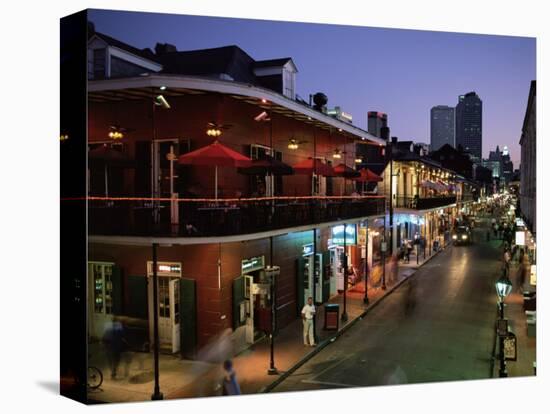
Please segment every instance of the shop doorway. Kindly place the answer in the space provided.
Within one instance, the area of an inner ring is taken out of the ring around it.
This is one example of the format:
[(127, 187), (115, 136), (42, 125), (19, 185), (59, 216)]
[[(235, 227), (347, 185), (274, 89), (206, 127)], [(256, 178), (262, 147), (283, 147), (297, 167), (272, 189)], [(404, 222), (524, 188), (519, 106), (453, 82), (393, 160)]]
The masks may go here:
[[(175, 263), (158, 262), (158, 268), (157, 272), (158, 280), (158, 288), (157, 292), (158, 304), (156, 311), (158, 316), (159, 338), (159, 349), (173, 353), (179, 352), (181, 344), (180, 311), (180, 288), (181, 264)], [(152, 262), (148, 262), (148, 292), (149, 314), (149, 332), (150, 344), (154, 343), (153, 279), (152, 270)]]
[(245, 327), (245, 335), (247, 344), (252, 344), (262, 336), (264, 331), (270, 326), (270, 308), (269, 304), (270, 292), (270, 281), (266, 275), (265, 268), (265, 256), (261, 256), (243, 260), (241, 261), (241, 273), (243, 277), (244, 298)]
[(330, 253), (331, 276), (330, 279), (330, 296), (333, 296), (337, 294), (339, 290), (344, 290), (344, 284), (343, 263), (342, 259), (344, 252), (344, 247), (334, 245), (329, 249)]

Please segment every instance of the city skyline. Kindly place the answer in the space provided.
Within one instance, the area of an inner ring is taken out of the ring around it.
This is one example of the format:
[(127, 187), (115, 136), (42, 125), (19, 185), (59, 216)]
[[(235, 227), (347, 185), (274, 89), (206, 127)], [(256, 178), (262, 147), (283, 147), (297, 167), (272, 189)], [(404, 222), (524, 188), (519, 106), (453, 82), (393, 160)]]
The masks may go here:
[[(482, 99), (484, 103), (483, 159), (495, 145), (507, 145), (515, 165), (520, 163), (519, 141), (527, 98), (528, 85), (535, 76), (535, 38), (393, 29), (225, 18), (136, 12), (91, 10), (90, 17), (98, 30), (139, 48), (154, 48), (156, 43), (172, 43), (180, 50), (190, 50), (236, 44), (256, 60), (291, 56), (298, 68), (296, 87), (297, 93), (306, 100), (310, 93), (323, 92), (328, 96), (328, 107), (340, 106), (345, 111), (353, 115), (353, 124), (367, 130), (367, 111), (380, 111), (388, 114), (390, 133), (400, 139), (430, 143), (430, 108), (436, 105), (456, 105), (458, 96), (474, 90)], [(135, 31), (134, 27), (155, 27), (155, 31)], [(361, 47), (365, 48), (363, 53), (358, 53)], [(320, 43), (322, 47), (310, 47)]]

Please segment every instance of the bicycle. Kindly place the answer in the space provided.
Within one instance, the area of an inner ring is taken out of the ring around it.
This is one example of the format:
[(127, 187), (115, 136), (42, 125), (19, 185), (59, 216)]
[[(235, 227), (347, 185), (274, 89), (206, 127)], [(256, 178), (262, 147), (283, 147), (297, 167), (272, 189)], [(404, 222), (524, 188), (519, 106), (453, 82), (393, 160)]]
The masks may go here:
[(87, 386), (88, 388), (93, 390), (97, 389), (102, 385), (103, 381), (103, 375), (102, 371), (98, 368), (94, 366), (88, 366), (87, 375)]

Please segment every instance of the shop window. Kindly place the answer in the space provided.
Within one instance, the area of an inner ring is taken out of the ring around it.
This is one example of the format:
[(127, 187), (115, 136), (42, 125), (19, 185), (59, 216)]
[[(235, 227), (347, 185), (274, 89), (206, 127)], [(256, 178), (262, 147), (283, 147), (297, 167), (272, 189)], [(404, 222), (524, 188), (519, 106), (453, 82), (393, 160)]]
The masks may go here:
[(109, 315), (113, 313), (113, 303), (112, 296), (113, 290), (112, 277), (113, 267), (109, 264), (100, 264), (96, 263), (91, 266), (93, 284), (94, 294), (94, 312), (102, 314)]

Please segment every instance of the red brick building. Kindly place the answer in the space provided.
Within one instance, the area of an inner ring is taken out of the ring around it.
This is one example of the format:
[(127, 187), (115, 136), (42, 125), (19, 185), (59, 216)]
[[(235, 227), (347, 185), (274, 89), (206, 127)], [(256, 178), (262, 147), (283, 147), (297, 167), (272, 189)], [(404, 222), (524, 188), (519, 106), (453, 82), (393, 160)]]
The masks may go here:
[[(360, 228), (369, 219), (384, 215), (384, 198), (356, 195), (353, 180), (331, 174), (249, 175), (234, 167), (217, 167), (217, 200), (215, 196), (215, 166), (180, 166), (177, 157), (212, 144), (214, 138), (206, 130), (220, 130), (219, 143), (252, 159), (270, 157), (292, 166), (313, 157), (327, 167), (343, 163), (354, 169), (356, 141), (382, 146), (385, 142), (354, 126), (326, 114), (321, 100), (313, 108), (295, 95), (296, 67), (290, 58), (257, 62), (234, 46), (203, 51), (179, 52), (171, 45), (157, 45), (156, 52), (135, 49), (105, 35), (95, 34), (89, 40), (88, 134), (89, 158), (89, 334), (92, 339), (100, 337), (105, 322), (115, 315), (125, 318), (137, 345), (151, 343), (152, 290), (150, 281), (153, 244), (158, 245), (160, 343), (165, 350), (199, 358), (201, 349), (228, 328), (244, 344), (254, 342), (265, 330), (265, 317), (272, 295), (264, 289), (271, 281), (266, 275), (268, 266), (280, 267), (275, 282), (277, 327), (283, 327), (298, 316), (305, 297), (316, 288), (316, 303), (323, 303), (342, 289), (342, 252), (346, 250), (348, 263), (359, 269), (367, 251), (358, 243)], [(319, 277), (315, 283), (312, 268), (318, 269)], [(103, 156), (96, 156), (104, 146)]]

